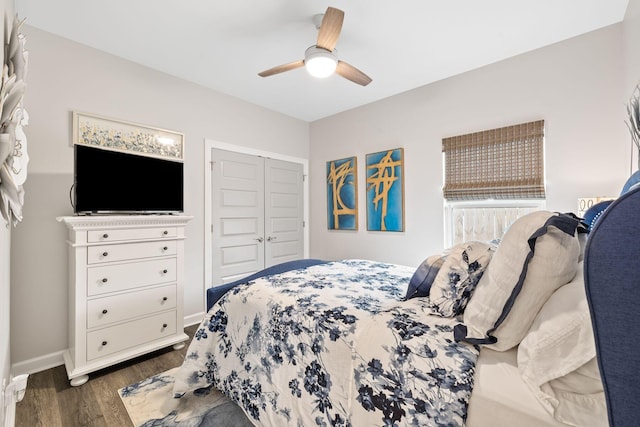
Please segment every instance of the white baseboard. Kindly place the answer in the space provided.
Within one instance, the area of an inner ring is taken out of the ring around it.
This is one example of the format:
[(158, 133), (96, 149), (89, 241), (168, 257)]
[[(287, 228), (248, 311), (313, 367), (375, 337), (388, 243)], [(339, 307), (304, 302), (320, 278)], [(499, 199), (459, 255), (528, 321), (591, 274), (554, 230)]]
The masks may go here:
[(60, 351), (52, 353), (12, 364), (12, 375), (15, 376), (23, 374), (31, 374), (59, 366), (64, 364), (63, 351)]
[[(23, 374), (32, 374), (62, 365), (64, 365), (64, 350), (41, 356), (12, 364), (11, 373), (14, 377)], [(189, 326), (200, 323), (204, 317), (205, 313), (203, 312), (194, 314), (184, 317), (184, 325)]]
[(201, 323), (205, 315), (204, 311), (199, 313), (193, 314), (185, 317), (184, 320), (184, 325), (186, 326), (190, 326), (192, 325)]

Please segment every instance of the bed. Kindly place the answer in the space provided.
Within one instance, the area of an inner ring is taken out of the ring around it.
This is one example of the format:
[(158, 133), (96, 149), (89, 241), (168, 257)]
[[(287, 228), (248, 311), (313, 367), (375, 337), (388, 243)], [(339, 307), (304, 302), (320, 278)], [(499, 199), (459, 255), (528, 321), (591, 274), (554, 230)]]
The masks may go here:
[[(568, 425), (596, 427), (608, 425), (606, 383), (601, 380), (599, 355), (605, 345), (595, 343), (590, 302), (585, 293), (585, 271), (589, 272), (589, 253), (597, 254), (586, 233), (601, 226), (570, 215), (540, 210), (515, 221), (499, 242), (467, 242), (426, 258), (418, 267), (355, 259), (326, 262), (315, 259), (305, 265), (291, 264), (239, 282), (217, 295), (190, 345), (174, 386), (175, 397), (212, 384), (242, 408), (250, 422), (257, 426), (389, 426), (393, 425), (494, 427), (507, 426), (555, 427)], [(611, 204), (605, 213), (625, 207), (619, 200)], [(637, 188), (619, 199), (640, 198)]]

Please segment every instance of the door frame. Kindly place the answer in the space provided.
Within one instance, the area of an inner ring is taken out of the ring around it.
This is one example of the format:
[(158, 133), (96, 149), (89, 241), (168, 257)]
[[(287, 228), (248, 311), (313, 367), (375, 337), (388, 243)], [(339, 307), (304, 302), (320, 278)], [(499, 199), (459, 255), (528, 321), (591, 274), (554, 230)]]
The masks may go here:
[[(211, 280), (212, 276), (211, 247), (212, 249), (212, 223), (211, 219), (212, 215), (211, 199), (212, 155), (212, 149), (220, 149), (245, 154), (302, 164), (303, 170), (303, 215), (304, 227), (303, 231), (304, 245), (304, 257), (309, 258), (309, 181), (308, 176), (309, 160), (302, 158), (285, 155), (278, 153), (223, 142), (205, 138), (204, 143), (204, 181), (204, 229), (205, 233), (204, 240), (204, 292), (206, 296), (206, 290), (212, 286)], [(205, 296), (204, 305), (206, 310), (206, 298)]]

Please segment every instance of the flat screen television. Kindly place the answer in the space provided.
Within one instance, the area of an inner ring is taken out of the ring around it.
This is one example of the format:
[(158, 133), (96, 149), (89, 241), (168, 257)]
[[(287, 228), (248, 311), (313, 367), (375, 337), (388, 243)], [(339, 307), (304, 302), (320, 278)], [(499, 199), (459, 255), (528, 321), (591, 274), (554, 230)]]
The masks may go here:
[(135, 154), (131, 152), (122, 152), (75, 144), (74, 149), (74, 179), (72, 203), (76, 214), (170, 214), (183, 212), (184, 204), (183, 196), (184, 166), (183, 162)]

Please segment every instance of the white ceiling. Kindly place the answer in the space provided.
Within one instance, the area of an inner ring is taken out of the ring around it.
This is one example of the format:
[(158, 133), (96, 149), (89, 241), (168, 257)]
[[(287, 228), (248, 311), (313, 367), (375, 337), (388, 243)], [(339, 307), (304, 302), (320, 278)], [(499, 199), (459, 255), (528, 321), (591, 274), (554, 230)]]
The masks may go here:
[[(310, 122), (528, 51), (615, 23), (623, 20), (628, 0), (539, 0), (535, 1), (497, 0), (367, 0), (336, 0), (332, 2), (305, 0), (232, 1), (224, 0), (15, 0), (16, 13), (27, 24), (138, 63), (285, 114)], [(311, 17), (325, 11), (329, 5), (345, 11), (344, 25), (336, 47), (340, 58), (368, 74), (374, 81), (364, 88), (336, 75), (323, 80), (313, 78), (302, 68), (265, 78), (259, 77), (257, 73), (271, 67), (304, 58), (304, 50), (315, 43), (318, 34)]]

